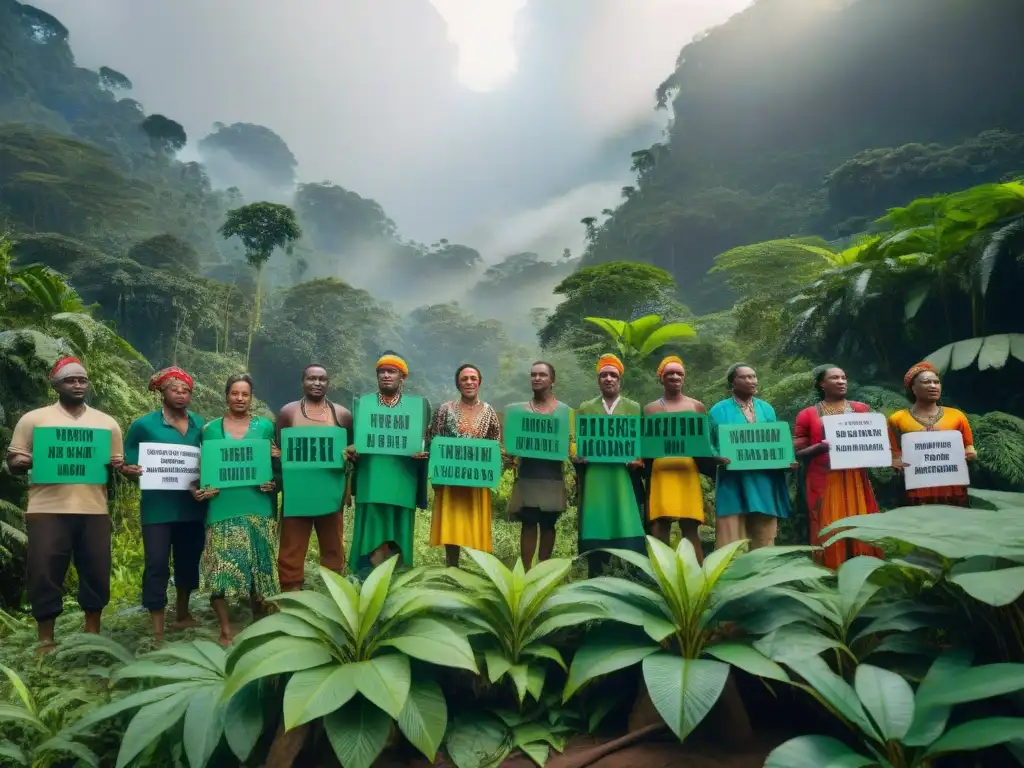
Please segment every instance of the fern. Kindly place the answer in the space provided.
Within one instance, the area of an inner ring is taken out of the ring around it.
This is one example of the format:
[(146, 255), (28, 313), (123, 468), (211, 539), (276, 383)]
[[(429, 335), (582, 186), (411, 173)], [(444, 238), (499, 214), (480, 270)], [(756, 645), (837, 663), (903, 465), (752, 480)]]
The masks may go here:
[(1024, 420), (1005, 412), (993, 411), (980, 416), (971, 416), (970, 421), (977, 451), (979, 468), (993, 480), (998, 487), (1008, 489), (1019, 489), (1024, 487)]

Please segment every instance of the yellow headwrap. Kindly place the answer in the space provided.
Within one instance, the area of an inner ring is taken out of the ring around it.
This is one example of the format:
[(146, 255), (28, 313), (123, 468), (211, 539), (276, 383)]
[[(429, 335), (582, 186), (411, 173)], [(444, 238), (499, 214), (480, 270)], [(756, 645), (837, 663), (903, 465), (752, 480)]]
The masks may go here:
[(602, 369), (609, 366), (616, 369), (620, 376), (622, 376), (624, 372), (624, 365), (616, 355), (608, 353), (601, 356), (597, 363), (597, 372), (600, 373)]
[(660, 379), (668, 365), (673, 364), (677, 364), (682, 368), (685, 374), (685, 365), (680, 357), (672, 355), (664, 358), (657, 367), (657, 377)]
[(376, 362), (376, 369), (388, 366), (398, 369), (404, 376), (408, 376), (408, 367), (405, 361), (399, 356), (392, 354), (385, 354)]

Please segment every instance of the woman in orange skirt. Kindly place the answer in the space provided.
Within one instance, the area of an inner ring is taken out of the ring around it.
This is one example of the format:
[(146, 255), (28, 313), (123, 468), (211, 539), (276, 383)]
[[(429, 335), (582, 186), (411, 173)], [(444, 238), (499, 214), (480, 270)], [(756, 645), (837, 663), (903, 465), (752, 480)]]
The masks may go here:
[[(831, 470), (829, 458), (830, 445), (824, 438), (823, 416), (871, 412), (868, 405), (846, 399), (848, 384), (845, 372), (837, 366), (825, 365), (814, 369), (815, 386), (819, 400), (817, 404), (801, 411), (796, 420), (794, 432), (794, 444), (797, 459), (805, 462), (805, 489), (809, 513), (810, 545), (822, 547), (821, 529), (845, 517), (878, 512), (878, 508), (867, 471), (863, 469)], [(846, 538), (826, 548), (815, 556), (816, 561), (835, 570), (846, 560), (859, 555), (881, 556), (881, 551), (876, 547)]]

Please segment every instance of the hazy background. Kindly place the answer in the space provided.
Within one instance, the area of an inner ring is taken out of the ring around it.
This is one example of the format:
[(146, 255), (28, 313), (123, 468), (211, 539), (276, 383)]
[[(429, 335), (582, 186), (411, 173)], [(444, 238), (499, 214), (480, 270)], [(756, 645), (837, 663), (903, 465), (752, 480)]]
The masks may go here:
[(746, 6), (749, 0), (289, 0), (177, 0), (169, 2), (130, 0), (38, 0), (37, 5), (59, 17), (72, 32), (71, 42), (80, 67), (109, 66), (128, 74), (134, 83), (133, 98), (183, 124), (191, 140), (181, 159), (196, 159), (195, 142), (212, 131), (213, 123), (252, 122), (270, 127), (285, 140), (299, 161), (299, 181), (329, 180), (380, 202), (405, 236), (429, 243), (443, 237), (477, 248), (488, 262), (525, 249), (555, 259), (566, 246), (578, 254), (583, 239), (579, 219), (614, 205), (622, 185), (630, 182), (629, 152), (657, 140), (670, 116), (653, 112), (653, 91), (689, 39)]

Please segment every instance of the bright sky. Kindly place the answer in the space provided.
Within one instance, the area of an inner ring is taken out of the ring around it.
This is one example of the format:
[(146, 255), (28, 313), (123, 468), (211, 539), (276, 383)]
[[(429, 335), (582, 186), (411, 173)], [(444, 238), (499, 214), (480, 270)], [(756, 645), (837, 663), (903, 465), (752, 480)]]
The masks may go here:
[(489, 91), (499, 86), (516, 71), (517, 57), (514, 41), (516, 16), (526, 4), (526, 0), (430, 0), (445, 21), (450, 39), (458, 48), (459, 56), (457, 77), (465, 87), (478, 91)]

